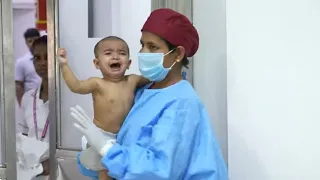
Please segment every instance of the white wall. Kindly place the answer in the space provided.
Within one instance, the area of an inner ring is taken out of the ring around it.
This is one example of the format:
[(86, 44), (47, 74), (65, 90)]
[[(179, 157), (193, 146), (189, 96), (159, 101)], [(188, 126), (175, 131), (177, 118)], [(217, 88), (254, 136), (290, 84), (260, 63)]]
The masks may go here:
[(319, 139), (320, 115), (319, 105), (320, 99), (320, 85), (319, 81), (320, 53), (320, 1), (308, 0), (301, 1), (295, 0), (275, 0), (263, 1), (245, 0), (240, 2), (235, 0), (228, 0), (227, 6), (228, 95), (228, 101), (229, 121), (228, 125), (229, 137), (229, 158), (231, 179), (266, 180), (320, 180), (320, 172), (317, 167), (320, 167), (320, 143)]
[(27, 52), (29, 51), (26, 45), (24, 37), (24, 32), (29, 28), (35, 27), (35, 10), (33, 9), (21, 9), (23, 8), (15, 9), (17, 8), (13, 9), (13, 25), (14, 49), (14, 55), (15, 59), (17, 59), (22, 56)]
[[(220, 88), (218, 84), (221, 68), (224, 69), (218, 57), (225, 44), (221, 37), (224, 24), (224, 11), (226, 15), (227, 49), (228, 115), (228, 155), (230, 180), (320, 180), (320, 174), (320, 143), (319, 139), (320, 135), (320, 112), (319, 108), (320, 96), (319, 70), (320, 64), (320, 2), (312, 0), (299, 1), (295, 0), (274, 0), (264, 1), (246, 0), (242, 1), (234, 0), (226, 0), (226, 11), (223, 7), (225, 0), (207, 1), (200, 3), (195, 2), (194, 12), (195, 24), (199, 30), (201, 39), (200, 50), (195, 60), (197, 90), (205, 98), (205, 102), (210, 109), (213, 117), (222, 112), (214, 112), (214, 104), (219, 98), (216, 93)], [(222, 102), (220, 106), (226, 106)], [(205, 21), (208, 17), (212, 18)]]
[[(92, 76), (101, 76), (101, 73), (95, 69), (92, 61), (94, 57), (93, 50), (94, 46), (101, 38), (88, 38), (88, 0), (70, 0), (68, 1), (60, 1), (59, 6), (59, 35), (60, 47), (63, 47), (67, 48), (69, 59), (69, 64), (76, 75), (81, 79), (86, 79)], [(119, 11), (106, 11), (106, 16), (111, 16), (113, 15), (118, 18), (112, 18), (111, 26), (103, 27), (112, 29), (112, 34), (106, 34), (103, 36), (114, 35), (119, 36), (127, 42), (130, 48), (132, 61), (132, 65), (128, 73), (139, 73), (138, 69), (137, 54), (140, 49), (140, 38), (141, 36), (140, 29), (150, 13), (151, 9), (151, 5), (149, 0), (124, 1), (112, 0), (112, 6), (119, 8)], [(69, 107), (79, 104), (91, 114), (93, 114), (92, 100), (91, 95), (84, 96), (73, 93), (68, 89), (62, 78), (61, 83), (61, 111), (62, 121), (61, 128), (62, 144), (63, 148), (80, 148), (80, 143), (81, 133), (72, 126), (73, 122), (72, 118), (69, 114)], [(102, 14), (97, 22), (106, 20)], [(78, 8), (73, 8), (76, 3)], [(105, 29), (107, 33), (111, 29)], [(72, 28), (70, 28), (70, 21), (72, 24)], [(98, 3), (102, 1), (94, 1)]]
[[(206, 2), (200, 1), (193, 1), (193, 22), (199, 33), (200, 39), (200, 44), (199, 49), (194, 58), (194, 70), (193, 68), (194, 87), (202, 99), (211, 117), (213, 128), (221, 147), (223, 155), (226, 160), (228, 159), (227, 147), (227, 79), (226, 42), (225, 19), (225, 2), (222, 0), (206, 0)], [(210, 17), (210, 20), (207, 18)]]

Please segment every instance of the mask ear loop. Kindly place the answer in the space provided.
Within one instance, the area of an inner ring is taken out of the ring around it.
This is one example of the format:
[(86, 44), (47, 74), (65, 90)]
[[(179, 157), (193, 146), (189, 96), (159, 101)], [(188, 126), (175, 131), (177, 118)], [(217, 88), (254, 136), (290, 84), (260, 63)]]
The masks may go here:
[(169, 68), (169, 69), (173, 69), (172, 68), (176, 63), (180, 61), (178, 58)]
[[(164, 54), (163, 58), (167, 55), (174, 51), (174, 50), (176, 50), (177, 48), (175, 48), (171, 50), (165, 54)], [(181, 61), (178, 59), (168, 69), (172, 69), (172, 68), (178, 62)], [(164, 60), (164, 59), (163, 59)]]
[[(179, 62), (179, 59), (178, 59), (167, 69), (172, 69), (173, 66), (178, 62)], [(171, 50), (165, 54), (164, 54), (163, 58), (164, 57), (169, 54), (175, 50), (177, 49), (175, 48)]]
[(165, 56), (169, 54), (175, 50), (177, 49), (175, 48), (171, 50), (165, 54), (163, 55)]

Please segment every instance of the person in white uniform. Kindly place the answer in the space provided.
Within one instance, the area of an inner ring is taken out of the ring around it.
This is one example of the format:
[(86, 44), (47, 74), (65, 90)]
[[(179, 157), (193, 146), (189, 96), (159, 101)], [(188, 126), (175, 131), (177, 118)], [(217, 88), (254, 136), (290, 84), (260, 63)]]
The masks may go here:
[(29, 50), (25, 55), (20, 58), (16, 60), (15, 67), (15, 73), (16, 89), (17, 99), (19, 104), (21, 104), (21, 100), (24, 93), (29, 91), (29, 90), (37, 88), (41, 82), (41, 79), (35, 71), (33, 63), (33, 57), (31, 52), (32, 50), (31, 48), (33, 43), (36, 39), (40, 37), (40, 33), (37, 29), (33, 28), (28, 28), (24, 34), (24, 37)]
[(17, 134), (17, 154), (18, 180), (20, 178), (24, 180), (46, 179), (50, 172), (48, 150), (49, 152), (49, 125), (48, 116), (49, 112), (48, 89), (48, 75), (47, 52), (47, 36), (42, 36), (34, 41), (32, 48), (34, 69), (41, 79), (41, 84), (37, 87), (29, 90), (22, 96), (21, 106), (24, 116), (22, 124), (22, 133), (28, 135)]

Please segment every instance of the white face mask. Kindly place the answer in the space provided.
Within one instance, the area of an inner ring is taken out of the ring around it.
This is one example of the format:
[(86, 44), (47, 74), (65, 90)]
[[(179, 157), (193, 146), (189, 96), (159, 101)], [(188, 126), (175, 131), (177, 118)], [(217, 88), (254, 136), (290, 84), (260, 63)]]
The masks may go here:
[(153, 82), (158, 82), (164, 80), (169, 72), (176, 63), (176, 61), (168, 68), (163, 67), (164, 56), (165, 56), (171, 53), (174, 49), (165, 54), (161, 53), (138, 53), (139, 70), (143, 77), (144, 77), (148, 79)]

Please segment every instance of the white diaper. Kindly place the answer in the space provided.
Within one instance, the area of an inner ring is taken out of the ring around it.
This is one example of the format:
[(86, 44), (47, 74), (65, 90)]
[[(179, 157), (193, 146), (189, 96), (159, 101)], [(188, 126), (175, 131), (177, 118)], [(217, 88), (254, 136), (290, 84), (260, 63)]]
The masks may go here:
[[(92, 147), (88, 147), (87, 149), (88, 143), (84, 135), (82, 138), (82, 144), (81, 142), (82, 150), (83, 150), (80, 154), (80, 161), (82, 165), (86, 168), (90, 170), (97, 171), (105, 170), (105, 168), (101, 163), (101, 158), (102, 158), (98, 152)], [(105, 131), (101, 129), (101, 130), (105, 135), (107, 137), (114, 139), (116, 139), (116, 134), (115, 134), (108, 132)]]

